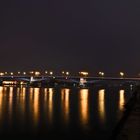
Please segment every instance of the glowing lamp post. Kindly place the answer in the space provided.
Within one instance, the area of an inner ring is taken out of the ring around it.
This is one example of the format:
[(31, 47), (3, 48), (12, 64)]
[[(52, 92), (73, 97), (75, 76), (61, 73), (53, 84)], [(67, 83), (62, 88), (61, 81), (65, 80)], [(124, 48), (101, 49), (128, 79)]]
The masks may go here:
[(26, 75), (26, 72), (23, 72), (23, 75)]
[(13, 76), (15, 74), (12, 72), (9, 74)]
[(2, 72), (1, 71), (0, 76), (4, 76), (4, 73)]
[(70, 76), (70, 72), (66, 72), (67, 77), (69, 74)]
[(50, 73), (51, 77), (53, 74), (52, 70)]
[(21, 74), (20, 70), (19, 72), (18, 70), (18, 75)]
[(39, 70), (38, 72), (37, 70), (35, 73), (35, 76), (39, 76), (40, 74)]
[(65, 71), (62, 71), (62, 75), (66, 74), (65, 73)]
[(34, 74), (34, 71), (32, 71), (28, 72), (32, 75)]
[(88, 72), (79, 72), (80, 75), (87, 77), (89, 74)]
[(104, 72), (99, 72), (99, 76), (103, 77), (105, 74)]
[(123, 77), (124, 77), (124, 73), (122, 72), (120, 72), (120, 76)]
[(5, 72), (5, 75), (9, 74), (7, 73), (9, 72)]

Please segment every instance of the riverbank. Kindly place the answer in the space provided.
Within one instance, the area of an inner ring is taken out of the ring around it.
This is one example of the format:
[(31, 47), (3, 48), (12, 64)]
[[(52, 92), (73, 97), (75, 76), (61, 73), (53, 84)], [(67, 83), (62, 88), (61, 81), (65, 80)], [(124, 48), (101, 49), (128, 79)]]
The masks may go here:
[(112, 140), (140, 140), (140, 86), (137, 86), (136, 89), (131, 98), (127, 104), (125, 106), (126, 109), (122, 118), (113, 132), (111, 139)]

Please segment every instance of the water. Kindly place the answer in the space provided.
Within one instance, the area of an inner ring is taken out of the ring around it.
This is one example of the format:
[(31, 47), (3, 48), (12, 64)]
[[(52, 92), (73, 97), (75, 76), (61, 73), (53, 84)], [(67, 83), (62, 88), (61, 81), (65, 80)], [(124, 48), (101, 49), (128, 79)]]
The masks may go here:
[(128, 100), (132, 96), (129, 88), (108, 87), (103, 89), (104, 88), (95, 87), (88, 89), (79, 89), (74, 88), (70, 89), (64, 88), (36, 88), (14, 87), (0, 87), (0, 137), (4, 139), (8, 137), (20, 139), (22, 138), (31, 139), (49, 139), (47, 140), (56, 139), (71, 139), (75, 138), (86, 139), (92, 139), (97, 140), (105, 138), (108, 139), (112, 131), (122, 116), (124, 109), (124, 105)]

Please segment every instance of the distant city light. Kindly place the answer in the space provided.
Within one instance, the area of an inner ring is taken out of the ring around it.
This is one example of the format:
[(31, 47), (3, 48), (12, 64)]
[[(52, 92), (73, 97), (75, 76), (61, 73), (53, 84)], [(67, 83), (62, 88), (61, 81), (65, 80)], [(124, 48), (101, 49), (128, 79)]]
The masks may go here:
[(1, 71), (0, 76), (4, 76), (4, 73), (2, 72)]
[(87, 72), (79, 72), (79, 74), (84, 76), (88, 76), (90, 74)]
[(8, 74), (8, 72), (5, 72), (5, 74)]
[(124, 73), (122, 72), (120, 72), (120, 76), (123, 77), (124, 75)]
[(102, 74), (103, 77), (105, 75), (103, 71)]
[(38, 72), (37, 70), (35, 73), (36, 76), (39, 76), (40, 74), (39, 70)]
[(51, 70), (50, 75), (53, 75), (53, 72)]
[(103, 72), (99, 72), (100, 77), (101, 76), (104, 76), (106, 74)]
[(66, 72), (66, 75), (69, 75), (70, 73), (71, 72)]
[(18, 71), (18, 75), (19, 74), (22, 72)]
[(14, 75), (14, 73), (12, 72), (9, 74)]
[(33, 74), (34, 74), (34, 71), (31, 71), (28, 73)]
[(26, 75), (26, 72), (23, 72), (23, 75)]
[(65, 71), (62, 71), (62, 74), (65, 74)]
[(48, 74), (48, 71), (45, 71), (45, 74)]

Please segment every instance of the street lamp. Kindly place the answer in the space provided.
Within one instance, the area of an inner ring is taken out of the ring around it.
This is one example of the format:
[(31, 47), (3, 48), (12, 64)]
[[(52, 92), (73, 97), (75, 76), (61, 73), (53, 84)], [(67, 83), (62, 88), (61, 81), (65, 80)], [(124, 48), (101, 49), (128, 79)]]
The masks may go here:
[(50, 75), (53, 75), (53, 72), (51, 70)]
[(124, 72), (120, 72), (120, 76), (123, 77), (124, 77)]
[(2, 72), (1, 71), (0, 76), (4, 76), (4, 73)]
[(103, 77), (105, 74), (104, 72), (99, 72), (99, 75)]
[(33, 74), (34, 74), (34, 71), (31, 71), (28, 73)]
[(11, 71), (10, 75), (14, 75), (13, 71), (12, 73)]
[(39, 70), (38, 72), (37, 70), (35, 73), (35, 76), (39, 76), (40, 74)]
[(62, 71), (62, 74), (65, 74), (65, 71)]
[(19, 74), (22, 72), (18, 71), (18, 75)]
[(7, 73), (9, 72), (5, 72), (5, 75), (9, 74)]
[(89, 75), (89, 73), (87, 72), (79, 72), (80, 75), (85, 76), (85, 77)]
[(71, 72), (66, 72), (67, 77), (70, 73)]
[(26, 72), (23, 72), (23, 75), (26, 75)]

